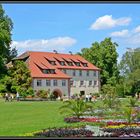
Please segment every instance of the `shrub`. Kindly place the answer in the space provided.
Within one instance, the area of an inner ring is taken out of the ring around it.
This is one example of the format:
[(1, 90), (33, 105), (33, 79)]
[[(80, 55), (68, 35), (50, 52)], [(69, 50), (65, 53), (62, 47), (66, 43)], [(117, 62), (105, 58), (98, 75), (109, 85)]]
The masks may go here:
[(1, 93), (5, 93), (7, 90), (6, 91), (6, 86), (2, 84), (0, 84), (0, 91)]
[(40, 97), (41, 98), (48, 98), (48, 91), (43, 90), (39, 90), (38, 92), (37, 90), (36, 96)]
[(126, 108), (128, 107), (124, 108), (124, 112), (123, 113), (125, 117), (126, 118), (128, 123), (131, 123), (133, 120), (134, 122), (134, 120), (136, 116), (133, 115), (134, 111), (135, 110), (131, 107)]
[(65, 104), (58, 109), (60, 109), (60, 113), (69, 113), (69, 115), (76, 116), (78, 118), (80, 118), (80, 116), (84, 115), (85, 112), (92, 108), (92, 105), (89, 103), (85, 102), (81, 99), (78, 99), (74, 100), (69, 100), (62, 102)]
[(138, 100), (137, 98), (133, 97), (132, 96), (129, 100), (129, 106), (131, 107), (135, 107)]
[(52, 100), (56, 100), (56, 96), (52, 93), (50, 94), (49, 95), (49, 99)]
[(34, 91), (32, 87), (30, 87), (27, 91), (28, 96), (33, 97), (34, 97)]

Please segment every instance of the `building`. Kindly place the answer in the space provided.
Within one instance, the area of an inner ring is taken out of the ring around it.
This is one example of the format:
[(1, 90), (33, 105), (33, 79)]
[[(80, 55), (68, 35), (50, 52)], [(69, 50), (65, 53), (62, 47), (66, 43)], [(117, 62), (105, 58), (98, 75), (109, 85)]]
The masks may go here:
[(65, 54), (54, 52), (56, 53), (46, 52), (34, 52), (30, 51), (24, 53), (15, 59), (17, 59), (22, 60), (26, 62), (29, 69), (31, 73), (32, 81), (32, 86), (35, 91), (42, 90), (40, 89), (46, 90), (50, 90), (51, 93), (61, 97), (64, 96), (71, 97), (74, 93), (84, 95), (92, 93), (96, 93), (99, 92), (100, 86), (100, 69), (90, 63), (82, 57), (78, 55), (70, 54)]

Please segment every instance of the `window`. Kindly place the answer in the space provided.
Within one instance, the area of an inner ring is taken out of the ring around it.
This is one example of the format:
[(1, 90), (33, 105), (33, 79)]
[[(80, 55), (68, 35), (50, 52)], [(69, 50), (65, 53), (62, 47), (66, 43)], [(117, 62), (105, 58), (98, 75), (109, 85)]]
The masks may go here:
[(55, 70), (53, 69), (47, 69), (42, 71), (44, 72), (42, 73), (49, 74), (55, 74)]
[(66, 86), (66, 80), (62, 80), (62, 86)]
[(53, 65), (56, 65), (55, 61), (51, 61), (49, 62)]
[(89, 86), (92, 86), (92, 81), (89, 81)]
[(65, 64), (65, 62), (61, 61), (60, 63), (63, 67)]
[(73, 70), (73, 76), (76, 76), (76, 72), (77, 71)]
[(53, 80), (53, 85), (56, 86), (57, 86), (57, 80)]
[(43, 73), (48, 74), (49, 74), (49, 70), (43, 70)]
[(84, 85), (84, 81), (80, 81), (80, 86), (83, 86)]
[(68, 62), (69, 67), (70, 66), (73, 66), (72, 62)]
[(80, 63), (78, 62), (74, 63), (77, 65), (75, 66), (80, 66)]
[(79, 71), (79, 76), (82, 76), (82, 70)]
[(74, 82), (72, 79), (70, 82), (71, 87), (72, 85), (73, 87)]
[(94, 76), (96, 76), (96, 71), (94, 71)]
[(62, 69), (62, 70), (66, 75), (66, 69)]
[(83, 63), (83, 66), (86, 67), (87, 67), (87, 63)]
[(46, 86), (51, 86), (51, 81), (50, 80), (46, 80)]
[(37, 86), (42, 86), (42, 81), (41, 80), (37, 80)]
[(53, 74), (55, 74), (55, 70), (54, 69), (50, 69), (50, 73)]
[(87, 69), (87, 76), (89, 76), (89, 71)]
[(97, 81), (94, 81), (94, 86), (98, 85), (97, 84)]

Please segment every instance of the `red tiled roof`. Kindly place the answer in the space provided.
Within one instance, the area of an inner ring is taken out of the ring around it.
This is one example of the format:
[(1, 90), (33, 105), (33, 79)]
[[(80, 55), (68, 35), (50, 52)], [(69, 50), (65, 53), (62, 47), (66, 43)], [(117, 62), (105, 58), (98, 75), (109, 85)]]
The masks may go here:
[[(23, 59), (25, 54), (26, 58), (28, 54), (29, 55), (29, 59), (28, 64), (29, 62), (29, 68), (31, 72), (31, 76), (33, 77), (40, 78), (63, 78), (67, 79), (71, 78), (71, 77), (61, 71), (60, 69), (74, 69), (91, 70), (101, 70), (95, 66), (94, 65), (90, 63), (82, 57), (78, 55), (70, 54), (53, 53), (49, 52), (29, 52), (31, 51), (27, 52), (18, 57), (17, 59), (23, 57)], [(45, 74), (40, 70), (43, 69), (55, 69), (56, 74)], [(66, 62), (65, 64), (67, 64), (63, 66), (56, 60), (63, 61), (67, 60), (72, 62), (73, 64), (73, 66), (69, 66)], [(85, 67), (81, 64), (80, 66), (76, 66), (72, 61), (79, 62), (87, 63), (87, 67)], [(56, 63), (56, 65), (54, 65), (50, 64), (48, 60), (55, 61)], [(55, 59), (56, 58), (58, 59)]]

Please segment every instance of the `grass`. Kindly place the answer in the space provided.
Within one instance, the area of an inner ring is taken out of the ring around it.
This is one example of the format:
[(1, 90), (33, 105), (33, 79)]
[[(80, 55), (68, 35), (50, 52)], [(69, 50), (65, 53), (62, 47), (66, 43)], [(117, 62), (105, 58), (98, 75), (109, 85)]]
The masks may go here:
[(63, 121), (64, 117), (64, 116), (59, 113), (58, 108), (61, 106), (62, 102), (58, 101), (30, 102), (19, 102), (15, 101), (11, 102), (4, 102), (4, 100), (0, 100), (0, 136), (17, 136), (22, 135), (29, 132), (29, 133), (35, 131), (51, 127), (57, 127), (62, 126), (67, 124)]
[[(60, 101), (24, 101), (16, 102), (18, 101), (9, 102), (5, 102), (4, 99), (0, 99), (0, 136), (23, 136), (27, 133), (31, 133), (35, 131), (37, 131), (48, 128), (68, 126), (79, 126), (84, 124), (86, 123), (75, 123), (69, 124), (65, 122), (64, 121), (64, 115), (60, 114), (59, 112), (59, 108), (62, 104), (62, 102)], [(97, 106), (102, 104), (102, 102), (101, 101), (94, 103), (96, 104), (95, 108), (99, 108)], [(123, 104), (127, 105), (128, 100), (126, 99), (122, 100)], [(108, 114), (107, 116), (111, 118), (112, 115), (108, 112)]]

